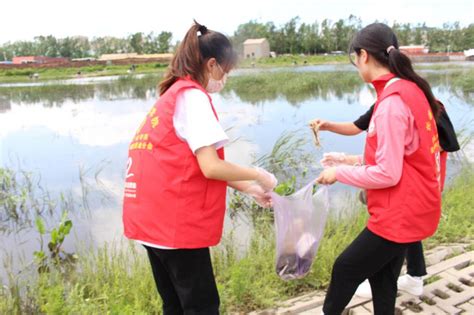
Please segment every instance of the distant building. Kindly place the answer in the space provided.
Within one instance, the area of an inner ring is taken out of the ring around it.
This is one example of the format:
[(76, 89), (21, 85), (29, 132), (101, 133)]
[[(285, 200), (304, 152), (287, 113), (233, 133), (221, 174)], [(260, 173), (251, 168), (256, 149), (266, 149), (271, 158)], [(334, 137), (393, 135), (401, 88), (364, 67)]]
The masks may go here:
[(249, 58), (255, 58), (270, 57), (270, 46), (268, 40), (265, 38), (262, 38), (258, 39), (248, 39), (243, 43), (244, 47), (244, 58), (248, 59)]
[(60, 63), (65, 63), (70, 62), (68, 58), (57, 57), (35, 56), (19, 56), (17, 57), (13, 57), (12, 62), (14, 64), (41, 64)]
[(470, 61), (474, 61), (474, 49), (468, 49), (470, 50), (465, 50), (464, 53), (465, 59)]
[(37, 63), (34, 56), (22, 56), (18, 57), (13, 57), (12, 62), (14, 64), (22, 64), (33, 63)]
[(399, 50), (408, 55), (415, 55), (426, 54), (429, 52), (429, 48), (423, 45), (412, 45), (408, 46), (401, 46), (400, 45)]

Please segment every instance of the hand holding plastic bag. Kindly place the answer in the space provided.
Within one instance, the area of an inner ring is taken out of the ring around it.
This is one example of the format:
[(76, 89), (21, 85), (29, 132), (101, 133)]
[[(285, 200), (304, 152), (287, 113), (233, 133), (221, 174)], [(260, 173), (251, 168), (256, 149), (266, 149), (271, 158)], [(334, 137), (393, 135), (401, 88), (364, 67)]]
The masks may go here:
[(241, 191), (246, 194), (247, 194), (252, 197), (258, 205), (264, 208), (269, 208), (272, 206), (271, 197), (270, 193), (264, 191), (262, 187), (259, 185), (255, 183), (251, 183)]
[(273, 190), (276, 186), (278, 182), (275, 176), (272, 174), (263, 169), (264, 168), (257, 167), (256, 170), (258, 172), (258, 176), (256, 180), (256, 183), (262, 187), (265, 192), (269, 192)]
[(329, 208), (328, 189), (326, 186), (321, 186), (313, 196), (314, 181), (313, 181), (292, 195), (288, 196), (281, 196), (275, 193), (271, 193), (274, 210), (276, 237), (276, 273), (284, 280), (298, 279), (304, 277), (310, 270), (323, 234)]

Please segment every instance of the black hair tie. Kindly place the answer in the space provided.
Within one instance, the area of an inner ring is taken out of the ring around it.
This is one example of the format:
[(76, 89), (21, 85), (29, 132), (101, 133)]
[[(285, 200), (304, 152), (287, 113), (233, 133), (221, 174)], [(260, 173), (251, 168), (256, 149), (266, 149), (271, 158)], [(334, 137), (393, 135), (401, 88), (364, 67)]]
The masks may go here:
[(202, 34), (200, 35), (205, 35), (208, 31), (207, 27), (203, 25), (199, 25), (198, 31)]

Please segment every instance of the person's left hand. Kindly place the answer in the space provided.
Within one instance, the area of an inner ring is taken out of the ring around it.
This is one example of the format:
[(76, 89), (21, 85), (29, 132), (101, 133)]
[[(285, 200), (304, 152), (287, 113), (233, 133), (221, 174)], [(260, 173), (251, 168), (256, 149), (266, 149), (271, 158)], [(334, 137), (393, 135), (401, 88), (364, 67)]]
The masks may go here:
[(320, 184), (329, 185), (333, 184), (337, 181), (336, 176), (336, 167), (331, 167), (322, 171), (319, 176), (316, 180), (316, 182)]

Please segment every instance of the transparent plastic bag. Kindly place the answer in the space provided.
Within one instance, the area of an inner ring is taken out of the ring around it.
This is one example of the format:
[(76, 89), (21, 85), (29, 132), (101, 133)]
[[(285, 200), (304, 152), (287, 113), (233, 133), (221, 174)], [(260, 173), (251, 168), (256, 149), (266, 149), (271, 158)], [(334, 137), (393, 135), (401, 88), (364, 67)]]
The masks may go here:
[(281, 196), (275, 193), (271, 193), (274, 211), (276, 238), (276, 272), (281, 279), (285, 280), (298, 279), (304, 277), (310, 270), (318, 249), (320, 241), (323, 235), (324, 229), (329, 208), (328, 189), (326, 186), (321, 186), (313, 196), (314, 180), (311, 183), (290, 196)]

